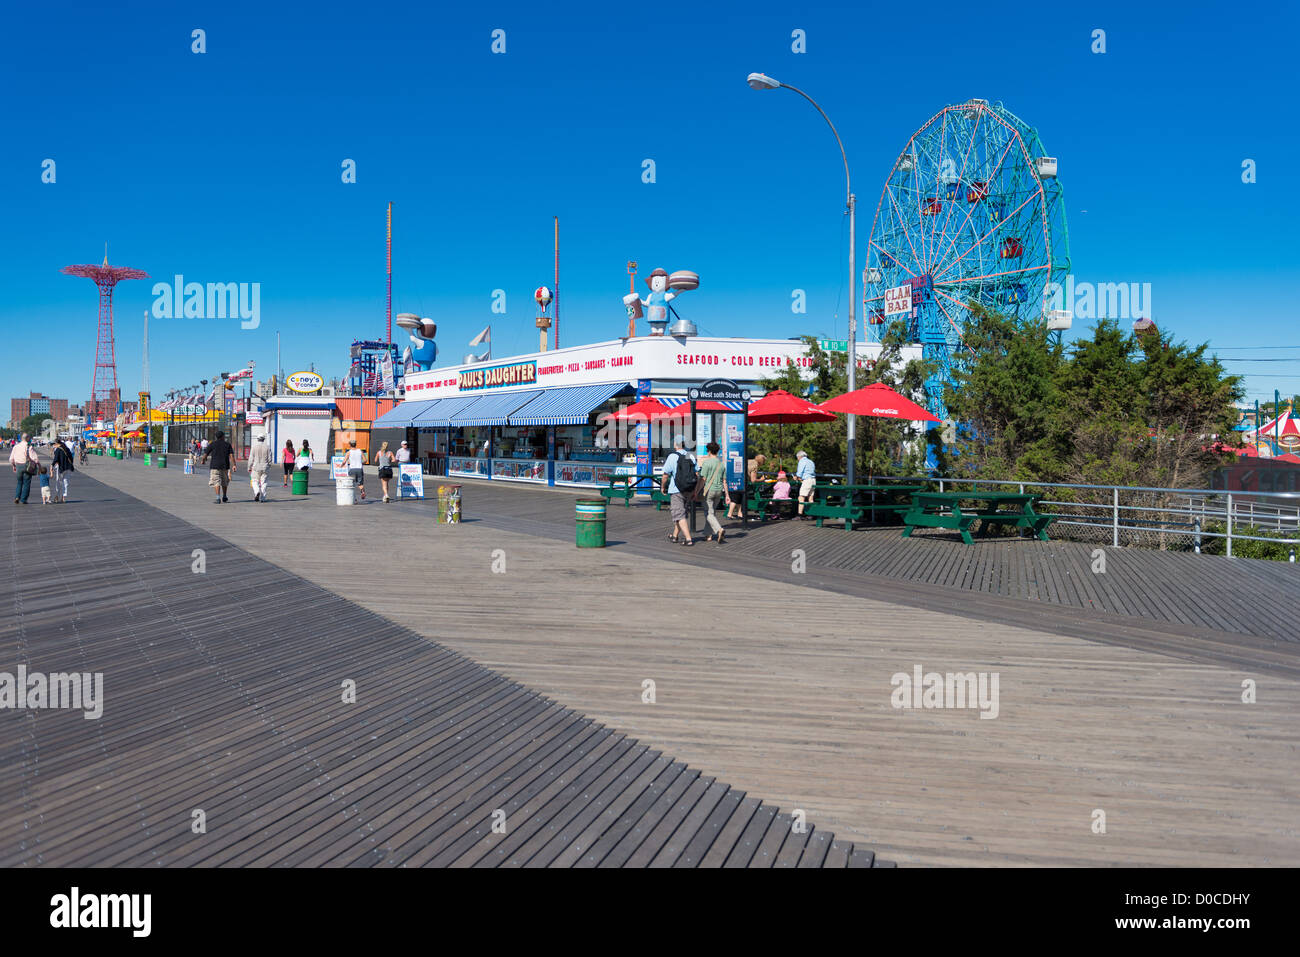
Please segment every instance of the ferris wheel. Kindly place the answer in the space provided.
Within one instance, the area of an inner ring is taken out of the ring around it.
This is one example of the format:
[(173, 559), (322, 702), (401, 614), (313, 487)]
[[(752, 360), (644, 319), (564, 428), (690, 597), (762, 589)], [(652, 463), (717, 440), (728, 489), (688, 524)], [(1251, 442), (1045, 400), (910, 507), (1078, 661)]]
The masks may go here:
[(905, 321), (908, 341), (921, 344), (923, 357), (934, 362), (936, 370), (926, 381), (927, 405), (932, 413), (947, 418), (942, 389), (967, 351), (962, 338), (972, 302), (1007, 316), (1042, 317), (1052, 330), (1068, 327), (1069, 315), (1053, 309), (1053, 293), (1069, 272), (1068, 233), (1056, 158), (1046, 155), (1036, 131), (997, 103), (976, 99), (943, 108), (911, 136), (884, 186), (873, 223), (863, 280), (863, 301), (868, 341), (877, 341), (893, 321)]

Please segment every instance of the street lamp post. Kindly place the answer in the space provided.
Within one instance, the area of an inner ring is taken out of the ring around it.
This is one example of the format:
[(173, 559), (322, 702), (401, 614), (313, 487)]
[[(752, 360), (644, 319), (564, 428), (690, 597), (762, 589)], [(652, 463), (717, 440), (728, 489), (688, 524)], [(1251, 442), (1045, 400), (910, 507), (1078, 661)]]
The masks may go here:
[[(826, 121), (836, 139), (844, 164), (846, 179), (846, 205), (850, 220), (849, 229), (849, 261), (848, 265), (849, 319), (847, 346), (847, 385), (850, 392), (856, 390), (856, 334), (855, 307), (856, 285), (856, 202), (851, 187), (851, 181), (847, 156), (838, 133), (830, 119), (817, 103), (800, 89), (781, 82), (763, 73), (751, 73), (747, 79), (748, 85), (755, 90), (785, 88), (797, 93), (813, 105)], [(855, 468), (856, 416), (849, 414), (847, 418), (847, 462), (846, 479), (848, 484), (854, 484)]]

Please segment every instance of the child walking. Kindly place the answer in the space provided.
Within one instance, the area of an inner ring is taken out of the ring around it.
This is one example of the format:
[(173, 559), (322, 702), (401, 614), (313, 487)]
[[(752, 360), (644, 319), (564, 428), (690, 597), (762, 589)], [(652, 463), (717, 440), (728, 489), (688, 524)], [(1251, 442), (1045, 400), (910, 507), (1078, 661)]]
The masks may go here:
[(49, 472), (46, 466), (40, 466), (39, 480), (42, 498), (42, 504), (50, 504), (52, 493)]

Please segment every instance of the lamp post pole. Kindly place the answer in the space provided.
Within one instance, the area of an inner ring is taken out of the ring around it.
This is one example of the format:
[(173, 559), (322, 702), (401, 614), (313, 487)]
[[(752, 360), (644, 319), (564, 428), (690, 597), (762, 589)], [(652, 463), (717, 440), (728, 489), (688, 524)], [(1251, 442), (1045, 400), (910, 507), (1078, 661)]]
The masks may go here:
[[(849, 166), (841, 138), (829, 117), (814, 100), (800, 89), (780, 82), (762, 73), (751, 73), (747, 81), (750, 87), (756, 90), (784, 88), (799, 94), (815, 108), (827, 123), (836, 139), (844, 165), (846, 180), (846, 206), (850, 221), (849, 225), (848, 302), (849, 317), (847, 343), (847, 387), (849, 392), (856, 391), (856, 313), (855, 308), (856, 286), (856, 201), (852, 191)], [(846, 480), (848, 484), (855, 484), (856, 415), (848, 414), (847, 419), (847, 457)]]

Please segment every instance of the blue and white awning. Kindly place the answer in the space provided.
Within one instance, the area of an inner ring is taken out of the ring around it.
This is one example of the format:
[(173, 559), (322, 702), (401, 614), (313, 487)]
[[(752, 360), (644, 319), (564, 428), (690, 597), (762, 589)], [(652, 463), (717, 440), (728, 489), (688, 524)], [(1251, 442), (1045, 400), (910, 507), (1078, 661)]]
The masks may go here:
[(373, 422), (371, 427), (376, 429), (391, 428), (402, 428), (411, 426), (416, 418), (441, 400), (437, 399), (427, 400), (405, 401), (399, 403), (383, 414)]
[(513, 426), (586, 425), (592, 411), (620, 392), (632, 389), (627, 383), (574, 386), (547, 390), (511, 414), (507, 421)]
[(449, 423), (453, 427), (494, 426), (505, 425), (510, 414), (545, 393), (539, 389), (476, 396), (475, 401), (452, 416)]
[(468, 406), (477, 401), (480, 396), (459, 396), (433, 400), (435, 404), (420, 415), (412, 424), (417, 428), (434, 428), (445, 427), (450, 424), (450, 418), (463, 410)]
[[(660, 403), (669, 408), (676, 408), (689, 403), (689, 398), (684, 396), (654, 396)], [(745, 412), (745, 403), (738, 401), (724, 401), (708, 400), (709, 404), (721, 406), (736, 412)]]

